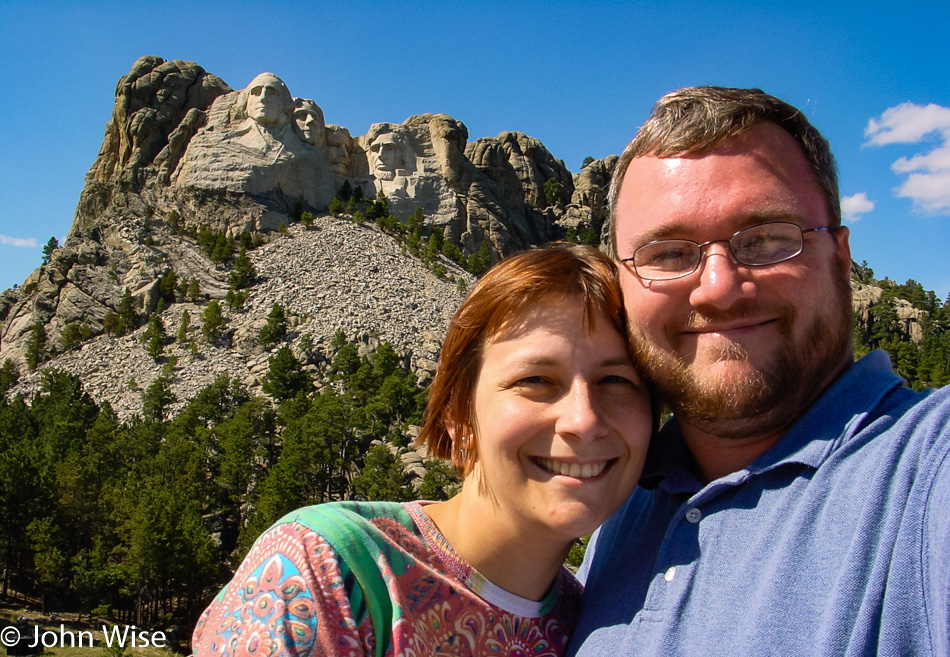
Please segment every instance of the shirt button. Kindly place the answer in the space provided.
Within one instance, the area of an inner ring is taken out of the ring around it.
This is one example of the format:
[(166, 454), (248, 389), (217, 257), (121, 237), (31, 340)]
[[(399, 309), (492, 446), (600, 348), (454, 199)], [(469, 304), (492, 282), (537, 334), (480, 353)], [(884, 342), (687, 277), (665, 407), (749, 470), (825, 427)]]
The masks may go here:
[(675, 576), (676, 568), (675, 566), (670, 566), (672, 567), (668, 568), (664, 575), (665, 582), (672, 582)]
[(702, 515), (701, 511), (697, 508), (691, 508), (686, 512), (685, 516), (688, 522), (695, 524), (701, 521)]

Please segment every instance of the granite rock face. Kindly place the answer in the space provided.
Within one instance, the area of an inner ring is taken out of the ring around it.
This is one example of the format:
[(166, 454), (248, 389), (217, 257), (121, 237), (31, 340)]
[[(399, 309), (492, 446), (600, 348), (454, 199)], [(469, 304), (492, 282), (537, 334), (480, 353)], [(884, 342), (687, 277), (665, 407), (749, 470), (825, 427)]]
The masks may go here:
[[(159, 314), (169, 335), (175, 337), (184, 310), (190, 315), (189, 339), (200, 343), (198, 355), (178, 343), (167, 345), (165, 355), (175, 357), (172, 391), (178, 401), (171, 407), (174, 413), (220, 374), (238, 378), (256, 392), (268, 367), (267, 359), (281, 346), (288, 345), (308, 368), (330, 362), (336, 353), (330, 342), (339, 329), (366, 354), (388, 341), (406, 358), (406, 364), (422, 381), (433, 376), (444, 331), (464, 294), (457, 283), (435, 275), (374, 225), (358, 225), (347, 219), (319, 216), (308, 231), (298, 224), (249, 253), (259, 277), (244, 308), (230, 311), (223, 303), (226, 326), (222, 340), (210, 345), (200, 340), (201, 315), (207, 302), (177, 302)], [(37, 372), (23, 375), (15, 391), (29, 396), (39, 388), (42, 369), (56, 367), (78, 375), (97, 403), (107, 400), (124, 420), (141, 412), (141, 392), (160, 375), (163, 365), (152, 360), (140, 338), (146, 327), (142, 326), (121, 338), (101, 335), (41, 366)], [(274, 303), (280, 303), (289, 318), (289, 331), (279, 343), (264, 349), (257, 338)], [(59, 288), (58, 296), (50, 299), (50, 307), (64, 311), (63, 304), (72, 304), (93, 323), (89, 310), (83, 310), (82, 286), (69, 283)], [(169, 241), (153, 248), (171, 260), (175, 248), (177, 262), (207, 262), (202, 253), (189, 252), (191, 240)], [(213, 298), (224, 296), (224, 271), (212, 268), (201, 289)], [(446, 260), (447, 273), (471, 286), (475, 278)], [(60, 318), (55, 311), (49, 314), (51, 342), (57, 342)], [(304, 335), (309, 335), (314, 347), (305, 353), (299, 346)], [(36, 290), (47, 290), (38, 281)], [(97, 301), (90, 308), (101, 308)]]
[[(183, 190), (196, 189), (228, 192), (249, 197), (262, 205), (261, 215), (253, 220), (229, 227), (235, 231), (276, 229), (281, 223), (289, 224), (296, 208), (308, 211), (322, 211), (330, 204), (337, 186), (327, 157), (320, 145), (326, 143), (323, 112), (313, 101), (293, 98), (283, 81), (272, 73), (263, 73), (254, 78), (246, 88), (217, 98), (208, 111), (208, 121), (192, 138), (171, 180), (172, 186)], [(274, 218), (275, 213), (283, 215), (282, 219)], [(300, 122), (295, 119), (299, 110)]]
[(204, 120), (204, 112), (216, 98), (232, 90), (219, 77), (209, 74), (197, 64), (178, 60), (167, 62), (158, 57), (146, 56), (136, 61), (129, 73), (118, 80), (112, 118), (107, 124), (105, 137), (97, 159), (86, 178), (86, 184), (141, 180), (142, 168), (157, 164), (167, 171), (174, 168), (190, 135)]

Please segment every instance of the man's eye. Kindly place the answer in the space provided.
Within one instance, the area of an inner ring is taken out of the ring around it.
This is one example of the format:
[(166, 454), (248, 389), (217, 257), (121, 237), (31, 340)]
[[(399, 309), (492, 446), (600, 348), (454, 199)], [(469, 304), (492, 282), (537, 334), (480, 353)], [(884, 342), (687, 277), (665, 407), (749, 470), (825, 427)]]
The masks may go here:
[(641, 253), (638, 265), (664, 269), (681, 267), (692, 262), (694, 258), (694, 250), (684, 246), (678, 245), (669, 245), (647, 250), (645, 253)]

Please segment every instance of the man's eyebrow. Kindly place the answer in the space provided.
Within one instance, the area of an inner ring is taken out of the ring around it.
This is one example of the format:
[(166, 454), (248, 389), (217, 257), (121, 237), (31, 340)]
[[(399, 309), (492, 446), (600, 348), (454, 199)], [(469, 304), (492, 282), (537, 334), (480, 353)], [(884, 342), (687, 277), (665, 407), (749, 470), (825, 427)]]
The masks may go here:
[(647, 231), (634, 236), (630, 239), (628, 245), (630, 257), (636, 249), (650, 242), (657, 240), (678, 237), (688, 232), (687, 227), (680, 223), (671, 223), (657, 226)]

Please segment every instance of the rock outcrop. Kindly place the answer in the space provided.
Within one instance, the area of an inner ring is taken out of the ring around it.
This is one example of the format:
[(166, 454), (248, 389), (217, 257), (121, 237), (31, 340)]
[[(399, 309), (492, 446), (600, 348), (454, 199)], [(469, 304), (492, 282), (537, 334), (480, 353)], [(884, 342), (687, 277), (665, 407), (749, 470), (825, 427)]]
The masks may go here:
[[(170, 409), (175, 412), (220, 374), (237, 377), (257, 393), (271, 354), (282, 345), (289, 345), (311, 369), (330, 361), (335, 353), (330, 341), (339, 329), (367, 353), (387, 341), (406, 357), (406, 363), (422, 381), (433, 376), (444, 331), (463, 294), (457, 280), (470, 285), (475, 278), (446, 260), (443, 264), (456, 282), (438, 277), (374, 226), (326, 216), (317, 219), (308, 231), (298, 224), (249, 253), (259, 276), (243, 309), (223, 311), (227, 323), (222, 340), (212, 345), (200, 341), (201, 314), (207, 303), (177, 302), (159, 314), (169, 334), (175, 336), (185, 310), (190, 315), (190, 339), (201, 343), (197, 354), (177, 342), (166, 347), (162, 364), (155, 362), (140, 339), (145, 327), (121, 337), (99, 336), (23, 377), (13, 393), (31, 394), (38, 389), (43, 367), (56, 367), (78, 375), (97, 403), (107, 400), (124, 420), (141, 412), (141, 393), (160, 374), (169, 357), (175, 358), (172, 392), (178, 400)], [(266, 349), (257, 340), (274, 303), (281, 304), (289, 318), (289, 331), (281, 342)], [(83, 309), (86, 297), (70, 281), (59, 295), (58, 305), (70, 304), (93, 325), (99, 302)], [(189, 238), (152, 248), (170, 256), (169, 248), (179, 250), (177, 262), (184, 263), (196, 258), (208, 262)], [(213, 298), (224, 296), (224, 270), (213, 268), (201, 290)], [(61, 334), (58, 315), (54, 313), (49, 330), (54, 344)], [(305, 334), (313, 346), (305, 351), (299, 347)]]

